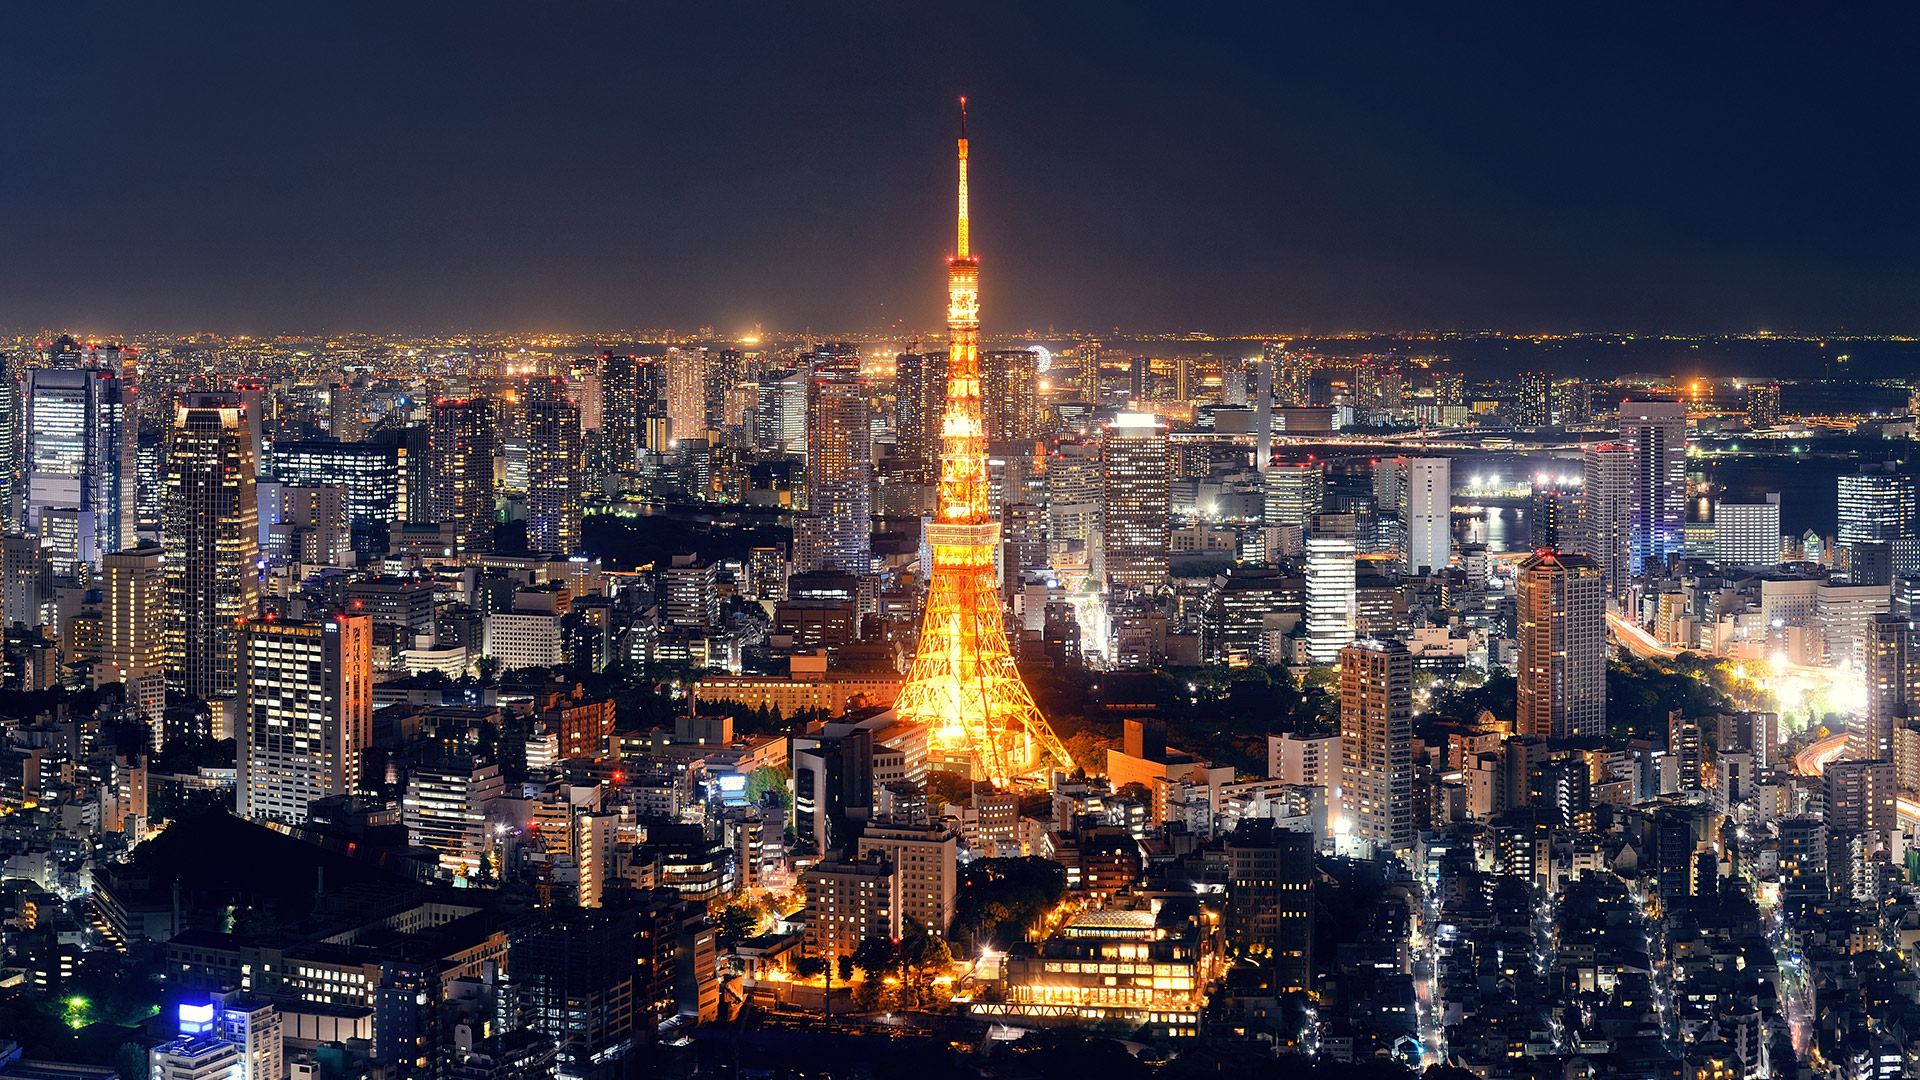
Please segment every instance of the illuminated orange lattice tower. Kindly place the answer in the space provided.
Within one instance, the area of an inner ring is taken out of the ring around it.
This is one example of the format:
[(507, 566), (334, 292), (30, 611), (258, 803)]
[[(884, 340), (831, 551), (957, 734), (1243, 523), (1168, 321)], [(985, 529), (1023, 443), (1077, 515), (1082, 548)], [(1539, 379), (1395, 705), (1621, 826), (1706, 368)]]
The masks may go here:
[(930, 757), (936, 761), (968, 758), (974, 776), (1001, 786), (1044, 769), (1051, 763), (1070, 768), (1069, 759), (1022, 682), (1009, 650), (994, 567), (1001, 527), (988, 516), (987, 450), (980, 393), (978, 263), (970, 252), (965, 101), (961, 99), (957, 249), (949, 264), (949, 348), (938, 513), (927, 527), (932, 564), (922, 630), (909, 678), (895, 706), (900, 717), (929, 725)]

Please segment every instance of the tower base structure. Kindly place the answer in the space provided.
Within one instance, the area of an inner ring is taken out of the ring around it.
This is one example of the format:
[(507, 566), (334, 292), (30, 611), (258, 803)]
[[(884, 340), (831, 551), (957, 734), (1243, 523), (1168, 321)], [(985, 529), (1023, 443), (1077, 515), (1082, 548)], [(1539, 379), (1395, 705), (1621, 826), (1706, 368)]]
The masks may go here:
[(1023, 684), (1008, 645), (992, 557), (1001, 537), (998, 523), (936, 523), (927, 525), (933, 565), (920, 638), (909, 677), (895, 705), (897, 716), (928, 726), (930, 764), (968, 762), (970, 776), (1004, 787), (1053, 767), (1071, 768), (1070, 759)]

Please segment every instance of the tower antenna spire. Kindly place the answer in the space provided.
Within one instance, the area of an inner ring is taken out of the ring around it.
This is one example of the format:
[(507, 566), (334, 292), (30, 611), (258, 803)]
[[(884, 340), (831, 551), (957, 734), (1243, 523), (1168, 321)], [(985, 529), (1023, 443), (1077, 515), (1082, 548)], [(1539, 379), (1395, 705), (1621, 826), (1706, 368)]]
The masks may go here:
[(966, 100), (963, 95), (960, 99), (960, 135), (958, 143), (958, 157), (959, 169), (958, 192), (957, 237), (956, 257), (961, 260), (970, 259), (970, 234), (968, 184), (968, 142), (966, 134)]

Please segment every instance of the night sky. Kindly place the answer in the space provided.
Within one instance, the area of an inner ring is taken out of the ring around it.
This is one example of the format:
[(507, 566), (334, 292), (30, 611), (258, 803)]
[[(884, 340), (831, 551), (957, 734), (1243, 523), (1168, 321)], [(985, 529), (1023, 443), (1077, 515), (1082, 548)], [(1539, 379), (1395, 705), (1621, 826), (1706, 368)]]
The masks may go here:
[(958, 94), (969, 98), (986, 330), (1101, 328), (1274, 332), (1493, 327), (1528, 330), (1920, 332), (1920, 65), (1912, 61), (1920, 21), (1890, 5), (1304, 5), (880, 3), (434, 4), (11, 5), (0, 78), (0, 327), (229, 331), (674, 328), (863, 330), (941, 325)]

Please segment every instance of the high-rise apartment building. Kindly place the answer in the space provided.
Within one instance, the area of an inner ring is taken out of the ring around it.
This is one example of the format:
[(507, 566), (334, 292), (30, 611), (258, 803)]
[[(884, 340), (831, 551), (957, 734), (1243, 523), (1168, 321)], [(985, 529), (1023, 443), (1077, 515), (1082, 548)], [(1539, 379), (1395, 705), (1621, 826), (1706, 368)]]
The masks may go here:
[(1139, 589), (1165, 585), (1169, 575), (1171, 534), (1170, 482), (1166, 429), (1151, 413), (1121, 413), (1106, 430), (1104, 441), (1104, 476), (1102, 510), (1104, 559), (1107, 579), (1113, 585)]
[[(137, 520), (137, 425), (131, 393), (116, 372), (110, 368), (88, 367), (75, 369), (37, 369), (27, 374), (24, 401), (24, 528), (30, 533), (56, 540), (51, 557), (60, 573), (74, 574), (76, 565), (97, 569), (104, 554), (134, 545)], [(46, 519), (53, 514), (72, 515), (72, 526), (57, 529)]]
[(1519, 375), (1519, 395), (1516, 405), (1515, 422), (1517, 426), (1535, 428), (1549, 426), (1552, 422), (1552, 381), (1550, 373), (1530, 372)]
[(1398, 485), (1400, 534), (1404, 539), (1403, 561), (1408, 573), (1417, 575), (1443, 572), (1451, 562), (1451, 521), (1450, 458), (1417, 458), (1395, 462), (1396, 470), (1404, 469), (1405, 479)]
[(1854, 760), (1894, 760), (1895, 730), (1905, 725), (1920, 697), (1920, 632), (1911, 618), (1891, 613), (1875, 614), (1867, 629), (1862, 668), (1866, 686), (1866, 708), (1849, 719), (1845, 757)]
[(818, 374), (808, 381), (806, 490), (808, 511), (816, 520), (819, 565), (806, 569), (827, 569), (866, 575), (871, 569), (871, 444), (869, 386), (856, 376)]
[(1669, 557), (1683, 555), (1686, 493), (1686, 407), (1683, 402), (1623, 400), (1620, 407), (1621, 438), (1632, 454), (1629, 533), (1632, 573), (1663, 567)]
[(981, 401), (986, 434), (990, 444), (1037, 439), (1042, 432), (1038, 391), (1038, 354), (1028, 349), (986, 351), (981, 354)]
[(24, 479), (22, 473), (25, 419), (25, 370), (23, 358), (16, 354), (0, 354), (0, 533), (11, 532), (21, 527), (24, 496)]
[(177, 409), (167, 457), (164, 534), (167, 605), (168, 682), (171, 688), (209, 701), (235, 696), (240, 669), (241, 623), (257, 616), (259, 544), (254, 451), (249, 420), (237, 397), (231, 394), (191, 394)]
[(1776, 382), (1750, 384), (1746, 393), (1746, 409), (1748, 425), (1756, 431), (1777, 427), (1780, 422), (1780, 385)]
[(857, 855), (860, 860), (881, 859), (894, 868), (894, 905), (903, 928), (913, 919), (935, 936), (945, 937), (954, 918), (957, 881), (957, 834), (943, 825), (916, 825), (882, 822), (867, 824), (858, 843)]
[(1411, 683), (1412, 659), (1404, 643), (1365, 638), (1340, 649), (1341, 797), (1344, 824), (1354, 839), (1369, 842), (1378, 850), (1404, 851), (1412, 847), (1416, 838), (1413, 799)]
[(243, 717), (237, 740), (236, 809), (243, 816), (292, 824), (304, 823), (309, 803), (319, 799), (353, 794), (361, 788), (364, 752), (372, 740), (372, 621), (366, 615), (338, 615), (314, 622), (252, 620), (240, 630), (244, 642)]
[(432, 464), (432, 520), (452, 525), (455, 551), (462, 554), (490, 550), (495, 517), (494, 464), (498, 442), (495, 406), (490, 399), (442, 399), (433, 405), (430, 436)]
[(95, 682), (114, 681), (124, 685), (127, 703), (152, 725), (154, 750), (160, 748), (165, 695), (167, 616), (165, 578), (162, 563), (162, 547), (153, 543), (104, 556), (102, 564), (102, 664), (96, 668)]
[(676, 444), (684, 440), (703, 440), (707, 429), (706, 394), (708, 355), (704, 347), (673, 347), (665, 359), (665, 411), (670, 427), (670, 437)]
[(1519, 652), (1517, 725), (1520, 735), (1550, 739), (1597, 737), (1606, 734), (1606, 668), (1605, 581), (1600, 569), (1589, 557), (1542, 550), (1522, 561), (1516, 573), (1516, 617)]
[(1339, 661), (1341, 650), (1355, 638), (1355, 607), (1357, 582), (1355, 544), (1351, 538), (1331, 535), (1309, 535), (1305, 541), (1305, 620), (1308, 656), (1313, 664), (1331, 664)]
[(658, 409), (658, 366), (633, 355), (608, 352), (602, 356), (601, 380), (602, 402), (602, 437), (609, 469), (615, 473), (634, 469), (643, 444), (644, 418)]
[(367, 427), (367, 414), (363, 388), (353, 383), (333, 383), (328, 390), (328, 432), (334, 438), (347, 443), (357, 442), (364, 438)]
[(1582, 507), (1582, 551), (1600, 567), (1610, 597), (1625, 592), (1633, 576), (1631, 543), (1634, 451), (1624, 443), (1604, 443), (1585, 450)]
[(914, 483), (928, 484), (937, 479), (942, 443), (941, 425), (945, 407), (946, 389), (946, 354), (936, 353), (903, 353), (896, 358), (895, 381), (897, 433), (897, 453), (904, 461)]
[(558, 378), (543, 377), (530, 380), (524, 407), (528, 437), (527, 538), (529, 550), (567, 557), (579, 550), (581, 538), (582, 471), (583, 461), (582, 432), (579, 405), (569, 396), (566, 382)]

